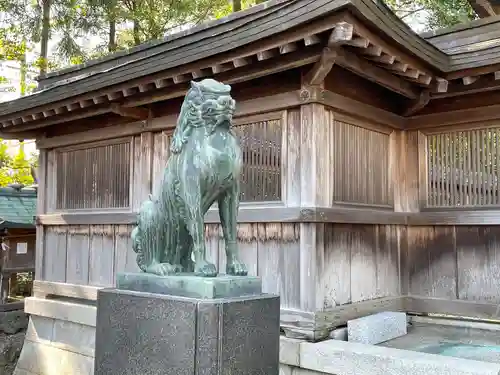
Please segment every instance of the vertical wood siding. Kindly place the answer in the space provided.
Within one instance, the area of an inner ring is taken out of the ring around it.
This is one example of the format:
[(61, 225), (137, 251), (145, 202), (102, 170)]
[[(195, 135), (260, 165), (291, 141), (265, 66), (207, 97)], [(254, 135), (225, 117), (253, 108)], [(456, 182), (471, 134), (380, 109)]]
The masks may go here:
[(240, 198), (242, 202), (276, 201), (280, 201), (282, 197), (281, 169), (282, 149), (282, 120), (269, 120), (259, 122), (243, 124), (233, 128), (235, 135), (239, 138), (243, 159), (243, 166), (240, 183), (241, 193)]
[(58, 151), (56, 155), (56, 208), (62, 210), (112, 208), (125, 208), (130, 206), (130, 166), (131, 148), (130, 142), (113, 144), (65, 151)]
[(405, 281), (403, 291), (410, 294), (461, 300), (500, 303), (500, 294), (498, 290), (498, 281), (500, 277), (500, 228), (496, 226), (420, 226), (422, 227), (408, 227), (406, 243), (407, 249), (402, 252), (402, 270)]
[[(340, 305), (381, 297), (398, 295), (400, 291), (398, 257), (397, 226), (371, 225), (321, 224), (316, 261), (314, 271), (304, 268), (305, 261), (300, 251), (300, 224), (291, 223), (238, 224), (238, 239), (240, 255), (249, 268), (249, 274), (262, 277), (264, 292), (280, 294), (282, 307), (295, 309), (304, 308), (304, 303), (314, 298), (319, 309), (326, 309)], [(46, 247), (43, 280), (98, 286), (113, 286), (117, 272), (139, 272), (135, 261), (136, 255), (131, 248), (130, 235), (133, 226), (123, 225), (50, 226), (46, 228)], [(220, 272), (225, 273), (226, 261), (225, 246), (220, 224), (207, 224), (205, 232), (208, 259), (217, 265)], [(300, 286), (301, 275), (311, 280), (307, 290)]]
[(496, 206), (500, 205), (499, 183), (500, 173), (500, 129), (484, 129), (429, 135), (427, 144), (428, 182), (428, 192), (427, 207)]
[(393, 206), (393, 199), (389, 185), (389, 135), (347, 123), (343, 121), (337, 121), (332, 110), (329, 115), (332, 133), (330, 137), (331, 159), (330, 176), (333, 188), (333, 202), (360, 203), (364, 204)]

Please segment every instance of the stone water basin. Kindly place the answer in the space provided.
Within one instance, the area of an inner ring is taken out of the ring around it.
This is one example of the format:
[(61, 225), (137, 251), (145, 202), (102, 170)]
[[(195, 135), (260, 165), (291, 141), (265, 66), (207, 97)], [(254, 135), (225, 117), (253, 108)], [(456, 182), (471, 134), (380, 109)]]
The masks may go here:
[(393, 339), (378, 345), (388, 347), (438, 355), (496, 363), (500, 363), (500, 324), (496, 324), (454, 321), (454, 320), (413, 317), (407, 335)]

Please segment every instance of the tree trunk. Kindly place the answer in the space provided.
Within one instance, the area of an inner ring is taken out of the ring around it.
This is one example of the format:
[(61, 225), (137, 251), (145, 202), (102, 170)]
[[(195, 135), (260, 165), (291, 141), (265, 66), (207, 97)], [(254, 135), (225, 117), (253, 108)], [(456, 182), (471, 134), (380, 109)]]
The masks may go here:
[(43, 0), (42, 15), (41, 45), (40, 54), (40, 74), (44, 74), (47, 72), (48, 62), (48, 45), (50, 37), (50, 13), (52, 2), (52, 0)]
[(242, 4), (241, 0), (232, 0), (233, 8), (233, 12), (236, 12), (241, 10), (242, 8)]
[(134, 44), (137, 45), (141, 44), (139, 29), (139, 20), (137, 17), (137, 4), (136, 0), (134, 0), (132, 4), (132, 8), (133, 26), (133, 32)]
[[(25, 96), (27, 91), (27, 68), (26, 53), (25, 51), (20, 61), (20, 96)], [(23, 48), (26, 44), (26, 42), (24, 39), (23, 42)]]
[(106, 10), (108, 23), (109, 24), (108, 33), (108, 52), (115, 52), (117, 49), (116, 33), (116, 29), (118, 14), (118, 2), (113, 0), (108, 2)]
[(141, 43), (139, 31), (139, 22), (138, 20), (134, 20), (133, 23), (133, 32), (134, 44), (136, 45), (140, 45)]
[(115, 52), (117, 48), (116, 39), (116, 20), (114, 19), (110, 19), (109, 24), (108, 47), (108, 51), (111, 52)]

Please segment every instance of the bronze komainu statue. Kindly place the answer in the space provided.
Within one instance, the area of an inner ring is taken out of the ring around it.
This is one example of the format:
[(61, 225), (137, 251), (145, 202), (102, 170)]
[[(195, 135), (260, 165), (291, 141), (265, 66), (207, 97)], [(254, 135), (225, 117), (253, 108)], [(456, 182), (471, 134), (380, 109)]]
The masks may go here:
[(142, 271), (159, 275), (166, 275), (187, 272), (202, 276), (212, 277), (217, 275), (216, 265), (207, 262), (204, 238), (204, 216), (213, 203), (217, 202), (225, 241), (227, 261), (226, 273), (232, 275), (247, 275), (247, 267), (239, 260), (236, 239), (236, 224), (239, 201), (239, 178), (242, 165), (242, 157), (238, 141), (231, 130), (232, 115), (235, 109), (235, 102), (230, 95), (231, 87), (211, 79), (205, 79), (198, 83), (192, 82), (183, 102), (171, 145), (171, 154), (164, 171), (163, 180), (157, 197), (152, 197), (143, 203), (139, 212), (137, 225), (132, 232), (133, 248), (137, 254), (137, 263)]

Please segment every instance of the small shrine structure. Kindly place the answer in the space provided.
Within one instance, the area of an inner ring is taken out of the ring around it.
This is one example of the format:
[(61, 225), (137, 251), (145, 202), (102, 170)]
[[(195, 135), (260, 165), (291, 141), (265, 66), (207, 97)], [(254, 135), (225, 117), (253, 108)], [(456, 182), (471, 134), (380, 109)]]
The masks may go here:
[[(36, 232), (35, 223), (37, 192), (37, 187), (25, 187), (19, 184), (12, 184), (8, 187), (0, 188), (0, 230), (1, 246), (0, 269), (0, 280), (1, 302), (0, 310), (23, 308), (23, 302), (18, 297), (31, 296), (35, 267), (35, 250)], [(18, 281), (19, 277), (23, 278), (19, 285)]]

